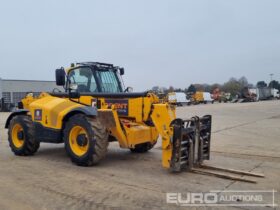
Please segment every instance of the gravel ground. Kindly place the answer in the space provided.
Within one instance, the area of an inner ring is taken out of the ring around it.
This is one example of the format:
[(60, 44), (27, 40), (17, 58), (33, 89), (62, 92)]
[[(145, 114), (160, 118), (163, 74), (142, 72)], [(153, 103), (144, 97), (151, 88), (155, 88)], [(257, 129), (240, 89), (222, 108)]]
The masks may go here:
[[(42, 144), (38, 152), (33, 157), (16, 157), (11, 153), (7, 140), (7, 130), (3, 129), (8, 113), (0, 113), (1, 138), (0, 143), (0, 209), (32, 209), (36, 210), (45, 209), (181, 209), (175, 204), (166, 204), (166, 192), (173, 192), (183, 193), (192, 192), (208, 192), (212, 190), (222, 191), (227, 190), (276, 190), (275, 202), (279, 203), (280, 181), (280, 101), (268, 101), (264, 102), (235, 104), (214, 104), (180, 107), (177, 111), (178, 117), (186, 118), (196, 115), (213, 114), (213, 127), (211, 160), (208, 164), (249, 171), (265, 174), (266, 178), (253, 178), (258, 181), (257, 185), (186, 172), (173, 175), (161, 167), (161, 158), (160, 141), (154, 149), (145, 154), (134, 154), (129, 151), (120, 149), (116, 143), (110, 144), (108, 155), (98, 166), (87, 168), (73, 165), (65, 153), (63, 145)], [(256, 209), (248, 207), (229, 207), (233, 209)], [(267, 203), (271, 200), (267, 195)], [(263, 207), (269, 209), (274, 209), (270, 207)], [(201, 209), (211, 209), (206, 207)]]

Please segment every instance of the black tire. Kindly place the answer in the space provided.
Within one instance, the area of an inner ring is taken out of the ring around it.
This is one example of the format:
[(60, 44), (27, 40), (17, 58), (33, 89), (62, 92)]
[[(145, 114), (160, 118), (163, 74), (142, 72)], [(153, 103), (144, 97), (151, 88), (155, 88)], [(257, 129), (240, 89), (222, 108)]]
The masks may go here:
[[(108, 145), (108, 133), (105, 127), (95, 118), (90, 118), (82, 114), (77, 114), (70, 118), (66, 123), (65, 128), (63, 132), (63, 139), (65, 144), (65, 148), (67, 153), (71, 158), (72, 162), (80, 166), (91, 166), (96, 164), (102, 159), (106, 156)], [(70, 141), (69, 136), (72, 128), (76, 127), (74, 126), (79, 126), (85, 129), (87, 136), (87, 140), (88, 148), (84, 155), (78, 156), (72, 149), (70, 145)]]
[(144, 153), (148, 151), (153, 148), (156, 143), (156, 142), (153, 144), (148, 142), (148, 143), (139, 144), (134, 147), (136, 148), (131, 148), (131, 150), (130, 148), (131, 152), (138, 153)]
[[(40, 142), (35, 139), (35, 130), (31, 117), (26, 115), (18, 115), (14, 117), (13, 117), (9, 124), (8, 137), (9, 145), (12, 151), (15, 155), (22, 156), (29, 156), (34, 154), (38, 150), (40, 146)], [(19, 147), (15, 145), (13, 138), (12, 131), (13, 133), (13, 129), (16, 125), (20, 125), (22, 127), (23, 133), (23, 138), (22, 142), (23, 142), (22, 146)]]

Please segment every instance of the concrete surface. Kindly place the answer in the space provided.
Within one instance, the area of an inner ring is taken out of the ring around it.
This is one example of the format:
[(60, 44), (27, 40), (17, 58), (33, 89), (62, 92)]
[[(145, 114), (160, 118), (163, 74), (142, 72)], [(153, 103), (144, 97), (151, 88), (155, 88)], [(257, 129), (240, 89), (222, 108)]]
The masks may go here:
[[(145, 154), (133, 154), (126, 150), (119, 149), (115, 142), (110, 145), (108, 155), (102, 163), (95, 167), (86, 168), (73, 165), (65, 153), (63, 145), (42, 144), (38, 152), (33, 157), (17, 157), (12, 154), (7, 142), (7, 130), (3, 129), (8, 113), (0, 113), (1, 140), (0, 145), (0, 209), (113, 209), (180, 209), (177, 205), (166, 203), (166, 192), (173, 192), (183, 193), (192, 192), (208, 192), (213, 189), (221, 192), (227, 190), (276, 190), (275, 202), (279, 204), (280, 180), (280, 101), (268, 101), (263, 102), (238, 104), (215, 104), (201, 105), (178, 108), (177, 113), (178, 117), (186, 118), (195, 115), (213, 114), (212, 156), (208, 164), (261, 173), (265, 174), (266, 178), (253, 178), (259, 182), (255, 184), (246, 183), (191, 173), (172, 174), (161, 167), (161, 151), (158, 147)], [(227, 207), (227, 209), (257, 209), (253, 207)], [(203, 207), (199, 209), (217, 209), (217, 207)], [(275, 209), (279, 207), (263, 207), (262, 209)], [(270, 196), (265, 197), (269, 203)]]

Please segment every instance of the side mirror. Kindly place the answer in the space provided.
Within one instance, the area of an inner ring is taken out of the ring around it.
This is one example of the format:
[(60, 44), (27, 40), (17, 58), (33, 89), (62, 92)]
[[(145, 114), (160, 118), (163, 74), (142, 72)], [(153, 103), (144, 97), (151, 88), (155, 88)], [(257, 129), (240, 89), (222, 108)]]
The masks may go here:
[(78, 85), (76, 84), (70, 84), (69, 87), (70, 91), (71, 90), (77, 91), (78, 87)]
[(124, 68), (119, 68), (120, 74), (120, 75), (124, 75)]
[(129, 93), (133, 92), (133, 88), (131, 87), (127, 87), (124, 92), (128, 92)]
[(66, 77), (65, 70), (62, 68), (58, 69), (56, 69), (56, 85), (60, 86), (64, 86), (65, 84), (65, 75)]

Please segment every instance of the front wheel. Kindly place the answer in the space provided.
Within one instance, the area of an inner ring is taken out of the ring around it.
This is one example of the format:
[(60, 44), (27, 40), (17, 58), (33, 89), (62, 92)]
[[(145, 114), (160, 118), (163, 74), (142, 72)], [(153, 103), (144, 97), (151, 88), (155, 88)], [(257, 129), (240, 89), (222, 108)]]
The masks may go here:
[(98, 163), (98, 162), (105, 157), (107, 151), (108, 143), (108, 133), (105, 128), (98, 120), (94, 118), (90, 118), (82, 114), (77, 114), (70, 118), (66, 123), (63, 136), (65, 144), (65, 148), (67, 153), (70, 157), (72, 161), (78, 165), (83, 166), (91, 166)]
[(8, 136), (9, 145), (14, 154), (20, 156), (27, 156), (32, 155), (39, 149), (40, 143), (40, 142), (35, 139), (35, 131), (33, 123), (31, 117), (26, 115), (19, 115), (14, 117), (13, 117), (9, 125)]

